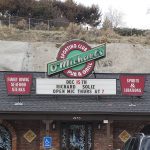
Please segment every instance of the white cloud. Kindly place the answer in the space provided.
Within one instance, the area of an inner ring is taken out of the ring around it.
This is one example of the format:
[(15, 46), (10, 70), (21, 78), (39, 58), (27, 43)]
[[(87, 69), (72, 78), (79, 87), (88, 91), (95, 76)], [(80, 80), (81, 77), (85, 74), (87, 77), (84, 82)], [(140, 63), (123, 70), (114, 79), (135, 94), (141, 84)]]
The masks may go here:
[[(150, 29), (150, 9), (149, 11), (150, 5), (150, 0), (85, 0), (87, 1), (79, 0), (74, 0), (78, 3), (81, 3), (87, 6), (94, 4), (99, 6), (103, 13), (107, 12), (108, 8), (111, 7), (120, 11), (124, 14), (123, 18), (123, 22), (125, 22), (127, 26), (127, 27), (138, 28), (146, 29)], [(147, 12), (148, 10), (149, 14)]]
[(150, 14), (150, 8), (148, 9), (146, 14)]

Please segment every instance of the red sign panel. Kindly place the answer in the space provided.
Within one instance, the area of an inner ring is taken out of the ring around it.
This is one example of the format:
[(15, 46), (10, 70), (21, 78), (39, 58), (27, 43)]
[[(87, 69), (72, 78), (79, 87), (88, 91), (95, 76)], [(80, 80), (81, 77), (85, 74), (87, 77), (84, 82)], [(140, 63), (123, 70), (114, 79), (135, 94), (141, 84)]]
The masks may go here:
[(9, 95), (25, 95), (30, 94), (32, 81), (32, 75), (20, 74), (7, 74), (6, 76), (5, 74), (5, 79), (6, 83), (7, 91)]
[(143, 76), (138, 76), (126, 75), (122, 75), (121, 74), (120, 79), (122, 94), (125, 95), (135, 96), (139, 96), (143, 95), (144, 91), (145, 81), (145, 77)]

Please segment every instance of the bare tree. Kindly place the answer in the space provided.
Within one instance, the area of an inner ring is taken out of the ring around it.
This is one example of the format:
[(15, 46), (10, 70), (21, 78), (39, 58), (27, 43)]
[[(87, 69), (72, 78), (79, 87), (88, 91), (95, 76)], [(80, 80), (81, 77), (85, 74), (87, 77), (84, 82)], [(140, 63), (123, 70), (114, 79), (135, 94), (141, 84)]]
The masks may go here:
[(111, 22), (113, 28), (117, 28), (119, 26), (123, 24), (123, 20), (122, 22), (123, 17), (123, 13), (119, 11), (116, 9), (114, 9), (110, 7), (108, 10), (108, 12), (106, 12), (105, 17), (106, 18)]
[(112, 23), (108, 18), (106, 15), (102, 24), (102, 27), (104, 30), (111, 29), (113, 28)]

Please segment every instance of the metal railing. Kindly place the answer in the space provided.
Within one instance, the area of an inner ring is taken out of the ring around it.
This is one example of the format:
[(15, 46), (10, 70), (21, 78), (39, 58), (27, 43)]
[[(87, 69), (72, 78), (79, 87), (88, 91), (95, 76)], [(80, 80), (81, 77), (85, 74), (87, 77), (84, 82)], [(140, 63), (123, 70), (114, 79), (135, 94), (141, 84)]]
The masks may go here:
[(69, 21), (64, 20), (66, 19), (61, 18), (50, 20), (38, 19), (32, 18), (20, 17), (14, 16), (10, 16), (8, 17), (0, 17), (0, 26), (4, 26), (3, 25), (10, 27), (9, 28), (13, 27), (24, 30), (50, 30), (54, 28), (61, 27), (65, 27), (69, 25)]

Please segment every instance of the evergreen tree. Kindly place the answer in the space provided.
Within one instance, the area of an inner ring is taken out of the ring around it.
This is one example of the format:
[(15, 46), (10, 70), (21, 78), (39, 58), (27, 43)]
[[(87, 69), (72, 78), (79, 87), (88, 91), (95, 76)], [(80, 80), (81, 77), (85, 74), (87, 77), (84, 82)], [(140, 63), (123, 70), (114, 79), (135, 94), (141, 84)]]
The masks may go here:
[(82, 23), (82, 24), (86, 23), (92, 25), (92, 26), (96, 26), (100, 24), (101, 20), (101, 12), (100, 12), (98, 7), (94, 5), (90, 6), (92, 7), (87, 7), (83, 5), (74, 3), (74, 0), (67, 0), (64, 2), (57, 0), (41, 0), (37, 1), (33, 0), (0, 0), (0, 13), (4, 14), (8, 14), (12, 16), (29, 17), (45, 19), (55, 19), (63, 16), (64, 18), (68, 19), (68, 21), (80, 24)]

